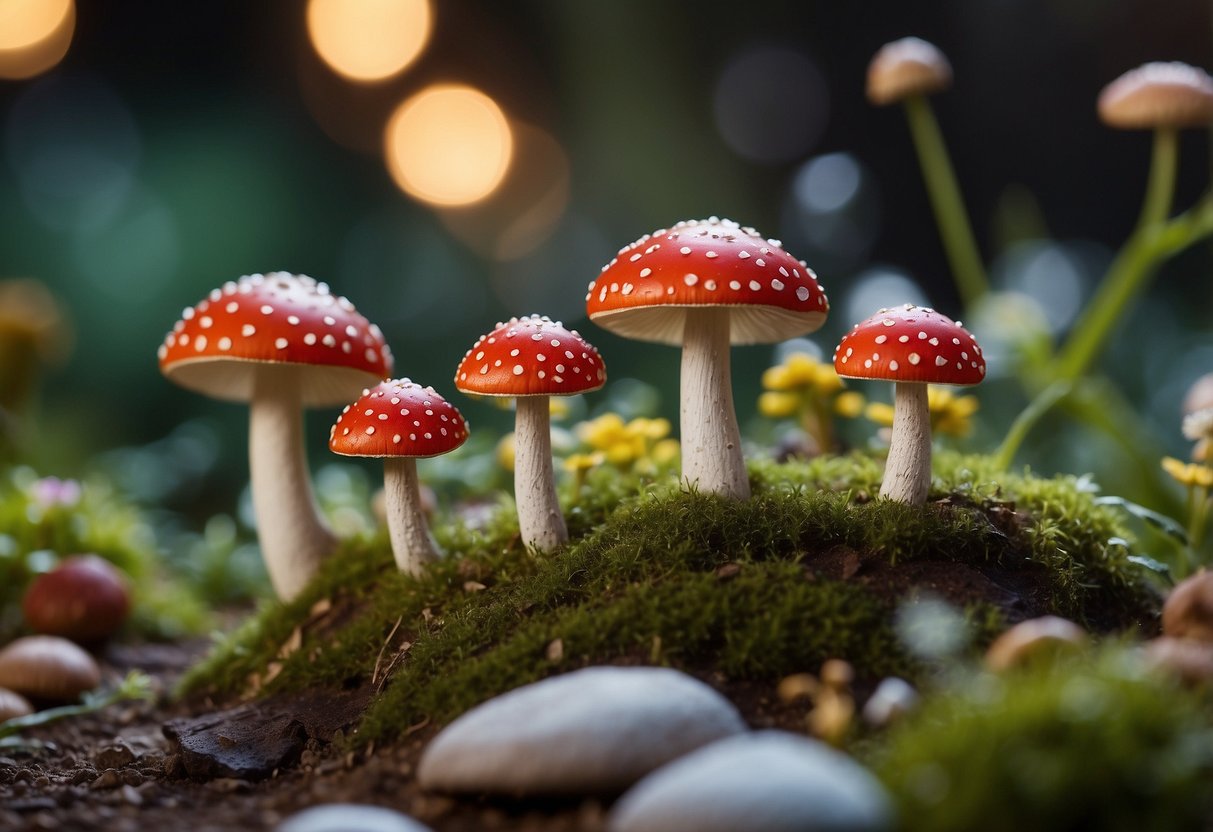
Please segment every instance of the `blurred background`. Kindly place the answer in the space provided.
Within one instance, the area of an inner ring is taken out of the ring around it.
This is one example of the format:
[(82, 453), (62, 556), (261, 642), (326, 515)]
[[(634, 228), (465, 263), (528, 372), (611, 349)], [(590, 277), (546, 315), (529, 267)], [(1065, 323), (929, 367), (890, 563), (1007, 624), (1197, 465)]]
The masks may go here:
[[(873, 108), (863, 96), (866, 65), (880, 44), (912, 33), (936, 43), (954, 64), (955, 87), (933, 99), (995, 285), (1031, 302), (967, 322), (990, 351), (991, 374), (968, 448), (990, 449), (1027, 399), (998, 348), (1025, 326), (1055, 339), (1065, 332), (1136, 218), (1147, 171), (1149, 135), (1107, 130), (1095, 119), (1095, 95), (1115, 76), (1150, 59), (1213, 63), (1210, 5), (1196, 0), (950, 0), (938, 2), (654, 2), (650, 0), (338, 0), (186, 3), (0, 0), (0, 278), (32, 278), (48, 289), (0, 296), (0, 315), (39, 321), (44, 372), (21, 456), (44, 472), (76, 477), (97, 459), (136, 497), (161, 499), (200, 517), (227, 510), (246, 479), (246, 408), (206, 400), (160, 378), (154, 351), (183, 308), (237, 275), (282, 269), (325, 279), (383, 329), (398, 359), (398, 371), (453, 398), (477, 428), (508, 431), (509, 414), (456, 396), (449, 379), (464, 350), (501, 318), (537, 312), (579, 328), (603, 351), (612, 378), (644, 382), (624, 389), (646, 415), (676, 416), (677, 350), (622, 341), (584, 320), (584, 288), (617, 249), (658, 226), (715, 213), (755, 226), (813, 265), (832, 298), (832, 319), (809, 340), (828, 356), (841, 333), (883, 305), (921, 301), (961, 318), (904, 119), (897, 108)], [(1178, 405), (1189, 383), (1213, 367), (1209, 249), (1200, 245), (1167, 265), (1099, 364), (1145, 421), (1157, 451), (1186, 456)], [(1042, 471), (1094, 472), (1106, 489), (1158, 503), (1158, 471), (1144, 478), (1122, 445), (1062, 414), (1018, 458)], [(778, 358), (769, 346), (735, 350), (735, 393), (742, 424), (755, 424), (761, 372)], [(1187, 207), (1208, 186), (1209, 150), (1204, 132), (1185, 132), (1176, 207)], [(316, 465), (334, 413), (309, 418)]]

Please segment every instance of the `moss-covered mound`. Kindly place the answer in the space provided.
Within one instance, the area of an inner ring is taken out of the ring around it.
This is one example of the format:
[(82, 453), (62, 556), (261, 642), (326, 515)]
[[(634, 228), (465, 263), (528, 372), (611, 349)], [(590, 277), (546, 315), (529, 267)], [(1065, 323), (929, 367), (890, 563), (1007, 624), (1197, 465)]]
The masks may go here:
[(939, 594), (984, 624), (986, 638), (1001, 624), (1052, 611), (1101, 630), (1152, 627), (1157, 602), (1122, 548), (1108, 543), (1127, 534), (1111, 510), (1098, 506), (1076, 480), (1002, 476), (997, 488), (979, 458), (940, 459), (940, 489), (925, 510), (871, 499), (881, 471), (877, 461), (856, 457), (753, 467), (754, 499), (738, 503), (600, 472), (569, 518), (575, 540), (563, 550), (537, 557), (524, 551), (506, 513), (481, 533), (442, 523), (435, 531), (450, 556), (416, 579), (395, 572), (384, 540), (348, 544), (298, 601), (271, 606), (226, 640), (186, 679), (186, 690), (230, 696), (253, 690), (286, 691), (317, 685), (353, 687), (372, 683), (379, 691), (358, 734), (361, 741), (393, 737), (425, 719), (444, 721), (491, 695), (560, 670), (598, 662), (651, 662), (718, 671), (729, 677), (767, 679), (815, 668), (827, 657), (845, 657), (866, 679), (894, 673), (914, 678), (919, 670), (892, 633), (893, 612), (899, 602), (918, 590)]
[(922, 710), (890, 733), (872, 761), (900, 804), (904, 828), (925, 832), (1093, 830), (1181, 830), (1205, 828), (1213, 801), (1213, 735), (1205, 699), (1157, 673), (1149, 674), (1130, 650), (1114, 646), (1053, 665), (1041, 665), (1001, 678), (985, 674), (964, 678), (927, 699)]

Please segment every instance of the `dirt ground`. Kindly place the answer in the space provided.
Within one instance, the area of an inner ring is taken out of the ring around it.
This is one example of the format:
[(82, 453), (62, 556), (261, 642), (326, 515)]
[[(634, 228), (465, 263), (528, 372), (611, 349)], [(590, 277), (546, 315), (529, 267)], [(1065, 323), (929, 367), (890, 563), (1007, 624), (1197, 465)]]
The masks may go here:
[[(340, 751), (335, 743), (303, 735), (326, 732), (332, 741), (331, 726), (357, 713), (358, 695), (339, 695), (335, 701), (266, 702), (219, 717), (207, 703), (171, 704), (164, 698), (155, 703), (120, 704), (93, 715), (71, 719), (28, 732), (26, 738), (41, 741), (43, 748), (0, 749), (0, 830), (45, 830), (125, 832), (271, 830), (282, 818), (311, 805), (336, 802), (370, 803), (394, 808), (443, 832), (495, 829), (534, 832), (592, 832), (603, 828), (608, 804), (597, 800), (581, 802), (522, 802), (457, 799), (422, 792), (412, 776), (422, 749), (437, 729), (424, 723), (396, 745), (355, 753)], [(233, 735), (232, 750), (239, 751), (245, 738), (239, 734), (241, 722), (263, 727), (290, 724), (296, 729), (288, 762), (262, 779), (230, 775), (189, 759), (182, 737), (200, 726), (221, 738)], [(205, 643), (177, 645), (114, 646), (103, 655), (107, 675), (114, 680), (136, 667), (152, 675), (161, 690), (168, 690), (183, 670), (205, 650)], [(806, 704), (783, 705), (771, 685), (720, 684), (753, 726), (803, 730)]]

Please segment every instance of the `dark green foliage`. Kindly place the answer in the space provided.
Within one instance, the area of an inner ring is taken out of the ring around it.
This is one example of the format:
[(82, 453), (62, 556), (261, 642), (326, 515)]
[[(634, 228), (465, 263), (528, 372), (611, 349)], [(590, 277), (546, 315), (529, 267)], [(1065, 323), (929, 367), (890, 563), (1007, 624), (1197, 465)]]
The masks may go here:
[[(920, 672), (892, 635), (892, 613), (910, 585), (843, 579), (826, 568), (831, 553), (843, 551), (886, 565), (930, 564), (947, 572), (951, 563), (1028, 577), (1043, 588), (1045, 609), (1085, 620), (1087, 609), (1098, 609), (1097, 627), (1133, 625), (1154, 614), (1153, 601), (1121, 548), (1104, 545), (1125, 531), (1072, 480), (1007, 479), (1002, 490), (980, 484), (976, 460), (946, 459), (940, 466), (951, 500), (918, 508), (867, 498), (878, 482), (879, 465), (865, 456), (784, 465), (753, 465), (754, 498), (744, 503), (678, 490), (672, 481), (656, 485), (612, 472), (599, 490), (584, 492), (573, 516), (574, 541), (558, 552), (534, 556), (518, 543), (516, 522), (504, 507), (483, 532), (439, 522), (436, 536), (451, 555), (416, 579), (394, 571), (384, 540), (347, 544), (300, 599), (288, 605), (270, 605), (185, 679), (185, 690), (234, 695), (281, 660), (269, 691), (372, 682), (382, 688), (358, 736), (361, 741), (396, 736), (421, 719), (446, 720), (484, 698), (556, 671), (595, 662), (664, 663), (741, 678), (776, 679), (786, 673), (815, 669), (826, 657), (845, 656), (864, 678)], [(982, 599), (961, 599), (981, 641), (988, 639), (1003, 622), (1003, 614)], [(302, 645), (283, 660), (279, 654), (295, 629), (302, 624)], [(333, 611), (309, 622), (309, 612), (318, 600), (331, 599)], [(562, 656), (549, 659), (548, 646), (559, 638)], [(1016, 513), (993, 500), (1017, 500)]]
[(904, 829), (919, 832), (1009, 832), (1093, 829), (1123, 832), (1204, 829), (1213, 803), (1213, 731), (1207, 713), (1208, 703), (1160, 676), (1148, 675), (1130, 651), (1114, 644), (1098, 652), (1032, 668), (1003, 678), (983, 674), (966, 678), (928, 698), (921, 712), (893, 730), (884, 745), (872, 754), (876, 770), (900, 803)]

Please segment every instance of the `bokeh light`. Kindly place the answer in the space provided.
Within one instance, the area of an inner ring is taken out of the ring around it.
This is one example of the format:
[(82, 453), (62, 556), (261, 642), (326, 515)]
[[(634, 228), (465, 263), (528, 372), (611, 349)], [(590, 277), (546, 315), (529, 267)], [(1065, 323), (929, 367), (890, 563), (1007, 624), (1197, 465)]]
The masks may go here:
[(44, 72), (59, 63), (66, 54), (70, 45), (75, 26), (75, 6), (73, 0), (0, 0), (0, 78), (13, 79), (26, 79)]
[(470, 205), (488, 197), (502, 183), (512, 158), (513, 141), (511, 128), (501, 108), (486, 94), (468, 86), (443, 84), (428, 87), (405, 101), (390, 117), (385, 134), (385, 151), (388, 168), (397, 184), (408, 194), (424, 202), (441, 206)]
[(19, 190), (30, 213), (46, 227), (64, 232), (101, 228), (122, 209), (132, 190), (142, 148), (139, 133), (128, 107), (107, 83), (92, 75), (58, 74), (37, 81), (24, 90), (10, 111), (4, 135), (7, 160), (16, 174)]
[(880, 204), (872, 176), (854, 155), (843, 152), (834, 152), (810, 158), (795, 171), (781, 215), (780, 234), (794, 251), (799, 251), (819, 274), (830, 275), (854, 271), (865, 263), (879, 232)]
[(881, 308), (911, 304), (921, 306), (929, 305), (922, 288), (906, 273), (893, 267), (875, 266), (864, 271), (853, 279), (850, 291), (845, 297), (843, 305), (844, 318), (848, 326), (862, 321), (874, 314)]
[(430, 36), (433, 15), (430, 0), (310, 0), (307, 9), (307, 23), (310, 39), (317, 53), (334, 71), (351, 80), (364, 83), (381, 81), (399, 74), (420, 55)]
[(1059, 333), (1071, 324), (1081, 308), (1087, 286), (1095, 280), (1095, 275), (1101, 271), (1105, 260), (1075, 245), (1039, 240), (1022, 242), (1013, 246), (996, 261), (993, 270), (996, 281), (1011, 291), (1017, 291), (1036, 300), (1044, 315), (1051, 332)]
[(820, 137), (827, 124), (829, 97), (826, 85), (819, 71), (807, 55), (789, 48), (762, 46), (744, 50), (731, 59), (721, 76), (714, 94), (714, 111), (717, 128), (727, 145), (739, 155), (752, 161), (774, 164), (790, 161), (806, 154)]
[(449, 232), (482, 256), (500, 261), (516, 260), (528, 254), (548, 239), (562, 219), (569, 204), (570, 188), (570, 161), (559, 141), (545, 130), (522, 122), (511, 121), (514, 151), (507, 176), (490, 197), (473, 205), (445, 209), (438, 215)]

